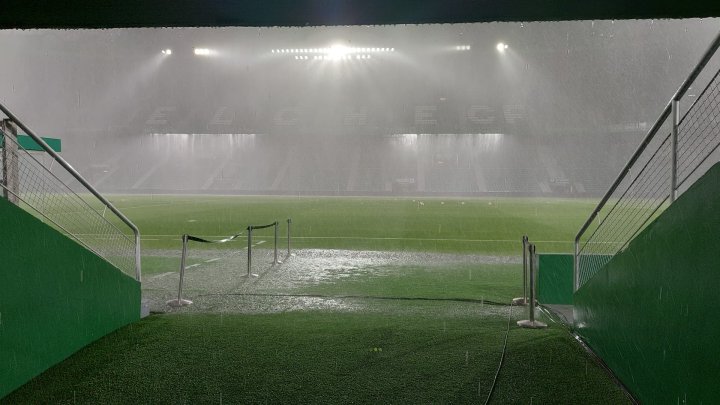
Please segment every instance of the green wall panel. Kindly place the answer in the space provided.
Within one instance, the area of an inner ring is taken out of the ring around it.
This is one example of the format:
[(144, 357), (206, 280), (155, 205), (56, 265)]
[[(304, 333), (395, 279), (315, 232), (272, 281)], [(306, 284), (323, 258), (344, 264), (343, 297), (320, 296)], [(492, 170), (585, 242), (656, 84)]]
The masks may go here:
[(716, 164), (657, 219), (632, 241), (626, 250), (615, 257), (576, 293), (574, 312), (576, 331), (611, 368), (641, 402), (651, 404), (674, 403), (717, 403), (720, 398), (720, 317), (716, 310), (720, 288), (720, 164)]
[(573, 255), (567, 254), (539, 254), (538, 277), (537, 285), (538, 301), (543, 304), (554, 304), (571, 305), (573, 302)]
[[(28, 135), (17, 134), (17, 142), (21, 148), (30, 151), (43, 151), (45, 150)], [(56, 152), (62, 152), (62, 143), (61, 139), (45, 137), (41, 137), (52, 150)], [(4, 136), (0, 132), (0, 148), (4, 147)]]
[(0, 262), (0, 398), (89, 343), (120, 327), (140, 319), (140, 284), (108, 263), (19, 208), (0, 198), (0, 239), (2, 243)]

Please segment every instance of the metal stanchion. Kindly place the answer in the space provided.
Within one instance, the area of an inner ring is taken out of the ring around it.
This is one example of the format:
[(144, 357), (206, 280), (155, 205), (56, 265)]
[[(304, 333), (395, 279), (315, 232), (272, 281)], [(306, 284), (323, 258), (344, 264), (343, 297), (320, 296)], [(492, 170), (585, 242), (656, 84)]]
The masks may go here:
[(291, 234), (291, 229), (292, 219), (287, 219), (287, 255), (290, 256), (291, 252), (290, 244)]
[(678, 128), (680, 120), (679, 102), (676, 98), (671, 101), (672, 128), (671, 137), (671, 170), (670, 177), (671, 175), (670, 188), (670, 203), (674, 202), (677, 196), (677, 180), (678, 158)]
[(523, 262), (523, 293), (522, 297), (514, 298), (513, 301), (513, 305), (527, 305), (527, 275), (528, 269), (527, 260), (527, 256), (528, 236), (524, 235), (522, 238)]
[(573, 292), (575, 292), (579, 289), (580, 283), (580, 262), (579, 235), (575, 238), (574, 245), (574, 250), (573, 273)]
[(528, 247), (530, 284), (529, 311), (529, 320), (522, 320), (517, 322), (518, 326), (525, 328), (530, 328), (535, 329), (546, 328), (547, 324), (535, 320), (535, 308), (536, 304), (535, 295), (535, 274), (536, 270), (535, 266), (537, 263), (535, 256), (535, 244), (529, 244)]
[(182, 292), (186, 259), (187, 251), (188, 239), (188, 235), (184, 234), (182, 237), (182, 252), (180, 268), (180, 277), (179, 282), (178, 295), (177, 299), (167, 301), (167, 304), (172, 307), (179, 307), (186, 306), (192, 304), (192, 301), (188, 300), (182, 299)]
[(274, 225), (274, 259), (273, 263), (274, 265), (279, 264), (283, 263), (282, 262), (278, 260), (278, 234), (279, 222), (275, 220)]
[(252, 259), (252, 236), (253, 226), (248, 226), (247, 230), (248, 234), (248, 242), (247, 273), (247, 277), (254, 276), (258, 276), (255, 274), (251, 273)]
[(19, 162), (17, 136), (17, 129), (14, 123), (9, 119), (5, 119), (0, 122), (0, 129), (8, 139), (4, 141), (3, 147), (1, 152), (2, 160), (2, 173), (3, 195), (5, 199), (14, 204), (19, 204), (20, 187), (19, 178)]

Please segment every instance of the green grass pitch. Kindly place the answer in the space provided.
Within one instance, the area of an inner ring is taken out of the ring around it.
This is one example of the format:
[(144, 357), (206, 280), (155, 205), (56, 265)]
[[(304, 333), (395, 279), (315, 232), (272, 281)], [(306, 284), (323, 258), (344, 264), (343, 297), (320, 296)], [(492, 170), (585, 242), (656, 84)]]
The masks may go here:
[[(282, 266), (264, 269), (258, 278), (238, 281), (233, 294), (209, 296), (192, 283), (217, 270), (202, 262), (210, 256), (244, 248), (245, 239), (223, 245), (192, 244), (188, 264), (202, 264), (189, 270), (185, 289), (196, 306), (171, 313), (156, 314), (105, 337), (35, 379), (0, 402), (9, 403), (483, 403), (490, 392), (507, 334), (507, 350), (490, 403), (572, 403), (597, 404), (629, 402), (601, 369), (575, 342), (564, 326), (541, 314), (537, 315), (550, 324), (547, 330), (523, 330), (514, 323), (527, 317), (526, 308), (500, 305), (521, 294), (521, 271), (517, 260), (498, 262), (476, 260), (480, 256), (500, 257), (519, 256), (523, 233), (538, 244), (538, 252), (571, 252), (573, 236), (594, 205), (588, 200), (485, 198), (238, 197), (211, 196), (111, 196), (111, 200), (138, 225), (143, 236), (143, 267), (147, 294), (154, 281), (167, 279), (171, 289), (175, 287), (182, 233), (218, 239), (242, 231), (248, 225), (281, 221), (281, 249), (285, 250), (285, 219), (292, 218), (292, 248), (299, 253)], [(337, 272), (332, 263), (312, 269), (290, 267), (301, 260), (314, 263), (302, 254), (304, 249), (345, 249), (344, 261), (356, 251), (373, 258), (373, 250), (402, 255), (427, 255), (436, 259), (362, 264)], [(267, 254), (273, 230), (267, 229), (256, 234)], [(226, 309), (236, 299), (242, 312)], [(443, 258), (462, 258), (446, 264)]]
[[(518, 248), (522, 234), (527, 234), (542, 252), (571, 252), (573, 237), (596, 204), (590, 200), (528, 198), (402, 198), (380, 197), (260, 197), (212, 196), (111, 196), (111, 200), (138, 225), (143, 235), (143, 247), (150, 249), (178, 248), (180, 235), (186, 233), (201, 236), (225, 237), (244, 230), (247, 225), (271, 223), (276, 220), (281, 221), (281, 236), (285, 237), (285, 219), (292, 218), (293, 246), (300, 248), (329, 248), (383, 250), (408, 250), (446, 252), (464, 252), (511, 255), (519, 254)], [(271, 235), (270, 230), (260, 234), (267, 238)]]

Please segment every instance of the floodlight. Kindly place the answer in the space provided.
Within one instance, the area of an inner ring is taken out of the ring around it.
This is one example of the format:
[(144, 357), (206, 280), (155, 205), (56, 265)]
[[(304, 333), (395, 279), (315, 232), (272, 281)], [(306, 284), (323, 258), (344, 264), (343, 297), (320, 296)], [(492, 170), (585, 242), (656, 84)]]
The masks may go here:
[(501, 42), (496, 45), (497, 52), (503, 53), (508, 49), (508, 45), (504, 43)]
[(216, 52), (212, 50), (207, 48), (194, 48), (194, 54), (198, 56), (209, 56), (214, 54)]
[(169, 49), (165, 49), (160, 52), (164, 55), (170, 55), (172, 54), (172, 50), (168, 48)]

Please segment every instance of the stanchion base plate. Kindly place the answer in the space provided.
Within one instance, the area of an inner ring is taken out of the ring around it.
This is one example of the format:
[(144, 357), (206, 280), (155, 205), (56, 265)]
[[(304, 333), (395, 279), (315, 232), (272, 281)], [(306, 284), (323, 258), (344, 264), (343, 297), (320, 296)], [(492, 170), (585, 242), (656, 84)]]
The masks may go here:
[(522, 306), (527, 305), (527, 300), (523, 297), (517, 297), (519, 298), (514, 298), (512, 301), (512, 305), (518, 306)]
[(186, 306), (193, 304), (193, 302), (189, 300), (183, 299), (177, 300), (179, 299), (175, 299), (167, 301), (167, 305), (168, 305), (175, 308)]
[(546, 326), (548, 325), (544, 323), (539, 321), (521, 320), (522, 321), (517, 321), (517, 325), (524, 328), (536, 329), (540, 329), (548, 327)]

